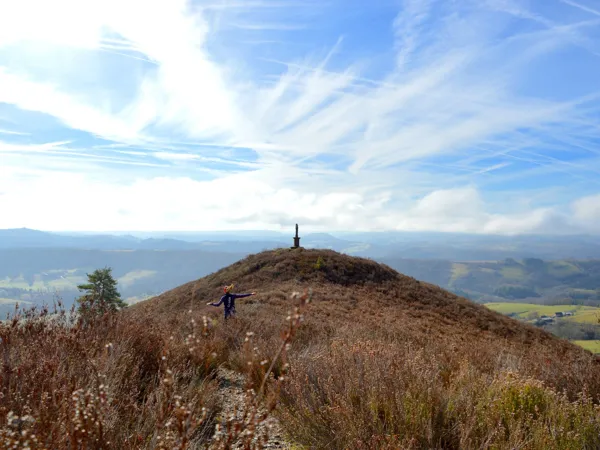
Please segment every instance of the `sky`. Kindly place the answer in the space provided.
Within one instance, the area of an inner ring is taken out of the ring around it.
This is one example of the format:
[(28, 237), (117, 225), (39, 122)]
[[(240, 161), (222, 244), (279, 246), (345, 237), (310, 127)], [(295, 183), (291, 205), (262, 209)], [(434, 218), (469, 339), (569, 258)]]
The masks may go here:
[(600, 233), (600, 2), (596, 0), (83, 0), (22, 0), (0, 3), (0, 228), (32, 228), (50, 231), (118, 231), (286, 230), (299, 222), (305, 231), (440, 231), (497, 234), (541, 233), (546, 234)]

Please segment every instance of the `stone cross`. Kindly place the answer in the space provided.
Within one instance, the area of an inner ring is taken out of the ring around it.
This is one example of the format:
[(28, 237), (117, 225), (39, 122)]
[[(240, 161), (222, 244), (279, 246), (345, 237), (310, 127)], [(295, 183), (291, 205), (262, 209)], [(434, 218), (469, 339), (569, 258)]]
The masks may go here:
[(296, 233), (294, 239), (294, 246), (291, 248), (299, 248), (300, 246), (300, 238), (298, 235), (298, 224), (296, 224), (295, 229), (296, 229)]

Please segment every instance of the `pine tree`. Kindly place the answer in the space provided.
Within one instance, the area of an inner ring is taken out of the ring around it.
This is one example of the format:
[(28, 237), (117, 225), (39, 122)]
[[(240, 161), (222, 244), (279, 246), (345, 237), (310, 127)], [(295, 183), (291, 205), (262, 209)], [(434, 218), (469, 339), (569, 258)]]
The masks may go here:
[(86, 293), (77, 300), (79, 304), (79, 312), (83, 314), (91, 313), (99, 314), (103, 314), (107, 312), (115, 312), (119, 309), (128, 306), (121, 298), (121, 296), (117, 289), (117, 283), (112, 276), (112, 269), (107, 267), (103, 269), (97, 269), (91, 274), (87, 274), (88, 279), (88, 283), (77, 286), (80, 291), (86, 291)]

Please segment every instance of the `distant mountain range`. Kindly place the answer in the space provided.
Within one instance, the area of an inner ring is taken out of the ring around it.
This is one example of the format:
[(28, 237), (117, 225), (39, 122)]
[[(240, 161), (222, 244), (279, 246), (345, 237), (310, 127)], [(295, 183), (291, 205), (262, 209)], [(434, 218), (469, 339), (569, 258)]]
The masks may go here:
[[(423, 259), (438, 259), (458, 261), (502, 260), (506, 258), (520, 258), (535, 257), (547, 260), (560, 259), (600, 259), (600, 236), (540, 236), (532, 235), (508, 236), (442, 233), (373, 232), (369, 233), (340, 233), (336, 235), (325, 233), (314, 233), (301, 236), (301, 245), (310, 248), (329, 249), (356, 256), (375, 258), (397, 257)], [(24, 228), (0, 230), (0, 249), (17, 248), (73, 248), (93, 250), (200, 250), (248, 254), (291, 245), (293, 233), (287, 234), (265, 231), (217, 232), (184, 233), (180, 232), (138, 232), (107, 234), (73, 233), (53, 233)]]

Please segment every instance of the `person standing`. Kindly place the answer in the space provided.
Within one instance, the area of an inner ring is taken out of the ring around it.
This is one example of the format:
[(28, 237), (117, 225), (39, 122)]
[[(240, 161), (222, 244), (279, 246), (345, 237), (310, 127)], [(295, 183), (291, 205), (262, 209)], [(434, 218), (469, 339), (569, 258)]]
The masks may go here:
[(224, 304), (224, 316), (226, 320), (230, 317), (234, 317), (236, 312), (235, 307), (235, 300), (239, 298), (243, 298), (251, 296), (256, 295), (256, 292), (241, 294), (230, 293), (234, 286), (233, 284), (230, 285), (224, 287), (224, 294), (218, 303), (209, 302), (207, 305), (210, 306), (218, 307), (222, 304)]

